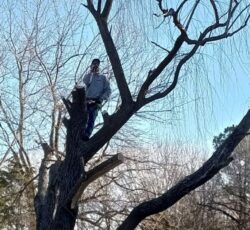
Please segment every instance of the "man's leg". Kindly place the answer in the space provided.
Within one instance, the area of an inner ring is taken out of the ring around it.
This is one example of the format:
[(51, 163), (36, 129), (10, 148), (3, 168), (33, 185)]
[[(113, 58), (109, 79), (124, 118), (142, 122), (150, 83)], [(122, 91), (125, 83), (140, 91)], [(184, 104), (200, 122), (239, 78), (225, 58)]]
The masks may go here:
[(88, 105), (87, 109), (88, 111), (88, 118), (87, 125), (85, 131), (85, 135), (87, 138), (85, 139), (89, 139), (94, 128), (95, 121), (98, 114), (98, 107), (95, 105)]

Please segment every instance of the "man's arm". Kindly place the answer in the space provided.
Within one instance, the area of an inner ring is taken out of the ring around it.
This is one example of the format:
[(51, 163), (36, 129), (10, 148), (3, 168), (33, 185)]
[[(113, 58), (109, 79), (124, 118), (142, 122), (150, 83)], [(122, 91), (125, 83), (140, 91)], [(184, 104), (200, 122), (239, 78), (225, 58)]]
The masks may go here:
[(83, 83), (87, 86), (85, 87), (89, 87), (90, 79), (90, 74), (89, 73), (87, 74), (83, 77)]
[(104, 83), (104, 87), (103, 92), (100, 98), (101, 102), (105, 100), (108, 100), (111, 94), (110, 82), (109, 81), (107, 77), (103, 76), (105, 80)]

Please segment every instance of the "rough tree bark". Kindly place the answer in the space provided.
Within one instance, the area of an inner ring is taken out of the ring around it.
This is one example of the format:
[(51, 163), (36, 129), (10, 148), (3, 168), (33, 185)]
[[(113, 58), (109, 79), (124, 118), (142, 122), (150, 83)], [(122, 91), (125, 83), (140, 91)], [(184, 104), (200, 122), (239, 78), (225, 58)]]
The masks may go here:
[[(85, 177), (84, 166), (81, 159), (81, 150), (79, 147), (82, 141), (81, 138), (83, 134), (86, 121), (86, 111), (85, 92), (83, 88), (73, 91), (72, 96), (73, 98), (71, 103), (69, 100), (64, 99), (65, 105), (69, 113), (70, 119), (64, 121), (67, 129), (66, 146), (66, 154), (63, 162), (57, 162), (51, 166), (49, 178), (49, 184), (45, 195), (38, 192), (36, 199), (36, 207), (42, 207), (42, 209), (37, 208), (37, 229), (72, 229), (74, 228), (78, 207), (71, 208), (71, 190), (75, 185), (79, 178)], [(49, 159), (45, 159), (45, 161)]]

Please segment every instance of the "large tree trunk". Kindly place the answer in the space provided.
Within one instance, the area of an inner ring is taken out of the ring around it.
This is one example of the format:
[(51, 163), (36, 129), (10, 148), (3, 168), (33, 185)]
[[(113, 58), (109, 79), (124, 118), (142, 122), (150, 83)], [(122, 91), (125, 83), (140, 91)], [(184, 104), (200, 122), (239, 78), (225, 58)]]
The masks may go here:
[[(37, 219), (37, 229), (42, 230), (46, 229), (57, 230), (70, 230), (74, 229), (75, 224), (78, 212), (78, 207), (77, 203), (84, 190), (91, 182), (114, 168), (123, 162), (123, 158), (121, 154), (118, 154), (101, 163), (87, 173), (84, 170), (84, 165), (107, 140), (107, 138), (111, 138), (114, 134), (129, 118), (133, 114), (131, 108), (127, 114), (122, 111), (119, 112), (115, 115), (116, 121), (112, 122), (112, 117), (110, 117), (111, 121), (105, 127), (103, 132), (109, 133), (104, 138), (100, 138), (98, 135), (86, 143), (82, 139), (84, 132), (87, 119), (86, 109), (85, 94), (84, 88), (76, 89), (72, 94), (73, 98), (72, 103), (68, 100), (63, 99), (70, 116), (70, 119), (65, 119), (64, 123), (67, 129), (66, 146), (66, 153), (65, 158), (62, 162), (58, 161), (51, 165), (49, 171), (49, 177), (48, 174), (48, 163), (51, 159), (53, 152), (46, 143), (43, 147), (45, 153), (45, 157), (40, 168), (39, 175), (39, 179), (38, 192), (35, 198), (35, 203)], [(47, 175), (49, 179), (45, 179)]]
[(73, 101), (71, 104), (68, 100), (67, 103), (68, 111), (70, 115), (70, 119), (66, 123), (67, 130), (66, 145), (66, 155), (65, 159), (62, 163), (58, 173), (58, 197), (56, 210), (54, 220), (51, 226), (51, 229), (65, 229), (69, 230), (74, 228), (75, 223), (77, 216), (78, 211), (78, 207), (71, 208), (71, 204), (74, 194), (71, 190), (74, 188), (81, 177), (85, 177), (84, 164), (82, 159), (81, 144), (83, 144), (82, 137), (83, 136), (86, 123), (86, 110), (85, 93), (84, 88), (75, 90), (72, 94), (73, 96)]
[(85, 177), (84, 164), (82, 157), (82, 151), (80, 147), (84, 145), (82, 138), (86, 122), (86, 113), (85, 92), (83, 88), (75, 90), (72, 94), (73, 98), (72, 103), (67, 100), (63, 100), (66, 106), (70, 115), (70, 119), (65, 119), (65, 124), (67, 129), (66, 146), (66, 154), (65, 159), (61, 162), (57, 162), (51, 166), (50, 170), (48, 187), (47, 190), (46, 195), (42, 196), (41, 194), (36, 197), (37, 229), (56, 229), (60, 230), (65, 229), (69, 230), (74, 228), (78, 210), (78, 207), (71, 208), (71, 204), (74, 193), (74, 189), (77, 183), (80, 179)]

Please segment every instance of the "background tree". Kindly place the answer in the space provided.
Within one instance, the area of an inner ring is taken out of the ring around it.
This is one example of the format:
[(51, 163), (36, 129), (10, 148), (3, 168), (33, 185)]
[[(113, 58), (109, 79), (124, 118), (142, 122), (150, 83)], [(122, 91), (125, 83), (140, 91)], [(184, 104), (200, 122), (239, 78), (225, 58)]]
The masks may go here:
[[(202, 204), (209, 210), (214, 210), (224, 216), (227, 220), (224, 224), (224, 228), (231, 229), (249, 229), (249, 163), (249, 138), (248, 136), (243, 139), (241, 143), (238, 145), (233, 154), (234, 160), (231, 164), (220, 172), (216, 177), (216, 192), (212, 199), (206, 201)], [(235, 126), (231, 126), (226, 128), (222, 134), (220, 134), (214, 138), (214, 144), (215, 148), (221, 142), (235, 129)]]

